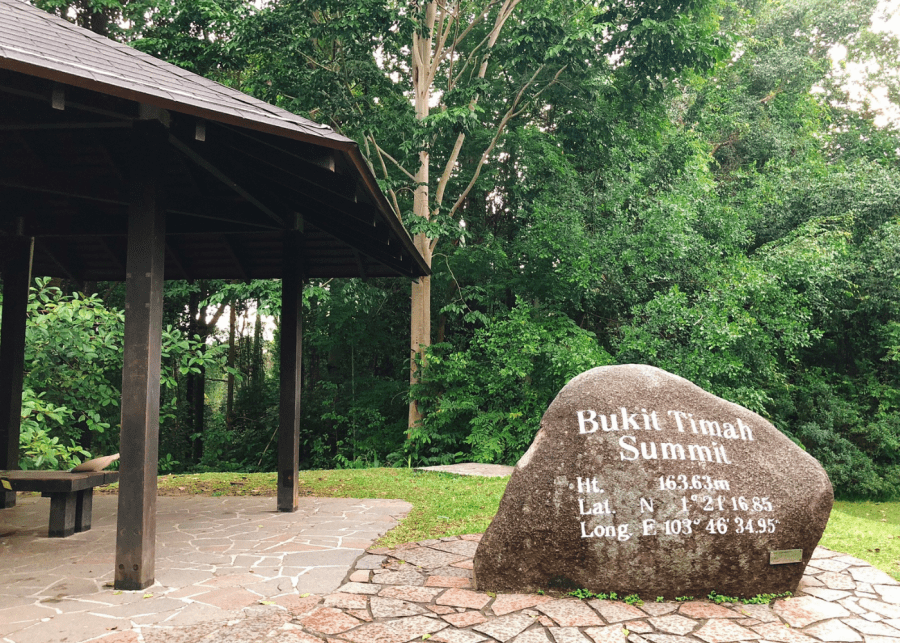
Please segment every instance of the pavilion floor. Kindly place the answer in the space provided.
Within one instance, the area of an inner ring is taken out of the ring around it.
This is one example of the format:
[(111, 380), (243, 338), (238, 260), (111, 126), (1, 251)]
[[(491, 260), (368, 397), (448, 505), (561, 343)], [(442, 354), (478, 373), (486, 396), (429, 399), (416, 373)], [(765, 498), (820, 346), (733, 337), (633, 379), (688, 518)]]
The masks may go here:
[(143, 591), (127, 592), (113, 590), (117, 496), (94, 494), (92, 530), (64, 538), (47, 538), (48, 501), (36, 495), (19, 495), (17, 506), (0, 512), (0, 641), (16, 643), (82, 642), (99, 638), (111, 642), (117, 638), (109, 635), (147, 628), (180, 626), (227, 621), (245, 614), (252, 606), (266, 607), (294, 600), (299, 594), (332, 592), (344, 581), (351, 566), (378, 537), (390, 529), (412, 508), (408, 503), (396, 500), (373, 500), (301, 498), (299, 512), (277, 513), (273, 497), (158, 497), (155, 584)]

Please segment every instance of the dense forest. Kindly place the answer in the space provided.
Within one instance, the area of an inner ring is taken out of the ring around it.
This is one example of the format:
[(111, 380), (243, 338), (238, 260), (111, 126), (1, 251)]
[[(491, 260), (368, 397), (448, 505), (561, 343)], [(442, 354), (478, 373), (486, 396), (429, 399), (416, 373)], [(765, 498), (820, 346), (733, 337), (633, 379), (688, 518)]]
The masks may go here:
[[(410, 300), (423, 295), (401, 279), (309, 281), (304, 296), (302, 467), (313, 468), (415, 465), (466, 461), (514, 463), (531, 442), (545, 407), (570, 376), (600, 364), (646, 363), (668, 370), (764, 416), (825, 465), (839, 497), (900, 498), (900, 128), (890, 117), (900, 102), (900, 42), (872, 25), (884, 8), (872, 0), (643, 0), (450, 0), (403, 3), (386, 0), (36, 0), (37, 5), (173, 63), (325, 124), (359, 141), (392, 204), (432, 260), (430, 334), (410, 392)], [(277, 416), (278, 283), (166, 282), (160, 470), (272, 470)], [(36, 278), (29, 313), (21, 466), (62, 467), (80, 457), (117, 451), (123, 315), (123, 286)], [(410, 401), (418, 417), (409, 429)]]

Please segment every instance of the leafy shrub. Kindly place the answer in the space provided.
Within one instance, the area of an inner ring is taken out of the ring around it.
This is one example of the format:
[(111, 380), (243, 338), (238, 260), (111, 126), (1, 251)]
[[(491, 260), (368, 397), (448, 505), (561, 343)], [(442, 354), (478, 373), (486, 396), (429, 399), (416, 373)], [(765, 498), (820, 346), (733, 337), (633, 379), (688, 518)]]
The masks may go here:
[(518, 299), (516, 305), (506, 314), (490, 320), (474, 332), (465, 347), (456, 349), (449, 343), (433, 345), (427, 352), (427, 365), (422, 371), (421, 383), (414, 387), (411, 395), (418, 401), (424, 417), (422, 424), (411, 431), (406, 449), (414, 461), (423, 463), (444, 462), (465, 458), (481, 462), (514, 464), (532, 442), (546, 407), (569, 379), (589, 368), (611, 364), (613, 359), (597, 343), (593, 334), (580, 328), (568, 317), (532, 306)]
[(26, 364), (25, 387), (35, 392), (45, 407), (55, 409), (55, 416), (40, 414), (35, 417), (43, 432), (64, 442), (90, 445), (90, 450), (100, 452), (115, 452), (118, 441), (117, 431), (107, 436), (107, 431), (118, 424), (124, 327), (124, 314), (120, 311), (107, 308), (96, 294), (88, 297), (78, 293), (66, 295), (46, 278), (37, 278), (31, 291), (27, 311), (25, 360)]
[(23, 393), (19, 467), (24, 470), (45, 469), (69, 469), (81, 463), (83, 458), (89, 458), (91, 454), (70, 440), (67, 447), (58, 436), (51, 436), (48, 431), (49, 426), (64, 426), (66, 422), (71, 420), (74, 413), (65, 407), (58, 407), (42, 399), (44, 395), (36, 395), (30, 388), (24, 388)]
[[(67, 295), (47, 278), (39, 277), (34, 280), (27, 307), (24, 386), (20, 440), (20, 466), (24, 469), (51, 469), (70, 468), (92, 453), (113, 453), (118, 451), (120, 415), (120, 395), (124, 331), (124, 313), (120, 310), (106, 306), (99, 296), (76, 293)], [(186, 338), (181, 331), (170, 326), (162, 332), (162, 362), (161, 385), (163, 392), (160, 414), (161, 425), (172, 420), (177, 399), (177, 373), (183, 375), (221, 360), (227, 347), (216, 346), (206, 349), (199, 340)], [(174, 459), (165, 463), (174, 469), (179, 464)]]

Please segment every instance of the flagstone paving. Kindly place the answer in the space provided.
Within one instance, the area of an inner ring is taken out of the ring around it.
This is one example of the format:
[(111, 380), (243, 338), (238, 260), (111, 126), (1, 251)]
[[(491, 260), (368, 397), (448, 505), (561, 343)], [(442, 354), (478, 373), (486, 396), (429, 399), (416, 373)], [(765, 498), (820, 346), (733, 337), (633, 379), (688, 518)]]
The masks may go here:
[(366, 538), (371, 542), (409, 508), (395, 501), (305, 499), (305, 516), (275, 513), (255, 499), (255, 505), (229, 502), (248, 499), (206, 499), (179, 514), (181, 522), (163, 541), (159, 583), (145, 592), (116, 592), (102, 586), (108, 575), (95, 578), (90, 569), (110, 563), (111, 554), (83, 534), (77, 546), (30, 535), (37, 545), (16, 544), (27, 559), (27, 550), (59, 546), (58, 565), (36, 575), (25, 560), (15, 563), (7, 557), (9, 537), (0, 526), (0, 571), (9, 581), (0, 594), (0, 642), (196, 643), (237, 642), (297, 643), (406, 643), (425, 640), (442, 643), (900, 643), (900, 582), (858, 559), (818, 547), (795, 596), (770, 605), (714, 604), (701, 600), (630, 605), (620, 602), (525, 594), (493, 594), (476, 591), (472, 585), (472, 555), (481, 536), (476, 534), (406, 544), (393, 549), (359, 548)]
[[(206, 636), (204, 642), (254, 640), (273, 629), (284, 628), (286, 641), (322, 641), (301, 633), (308, 627), (322, 634), (342, 633), (371, 619), (367, 593), (374, 586), (362, 583), (360, 592), (335, 607), (322, 605), (321, 594), (332, 594), (347, 578), (347, 569), (353, 565), (379, 567), (384, 556), (366, 555), (364, 550), (408, 513), (412, 506), (404, 501), (302, 498), (297, 513), (278, 513), (272, 497), (159, 497), (157, 503), (156, 584), (141, 592), (123, 592), (112, 589), (114, 563), (117, 496), (94, 496), (92, 529), (66, 538), (47, 538), (48, 502), (40, 497), (19, 495), (17, 507), (0, 511), (0, 641), (7, 643), (76, 643), (101, 639), (104, 643), (179, 642)], [(359, 576), (369, 578), (368, 569)]]

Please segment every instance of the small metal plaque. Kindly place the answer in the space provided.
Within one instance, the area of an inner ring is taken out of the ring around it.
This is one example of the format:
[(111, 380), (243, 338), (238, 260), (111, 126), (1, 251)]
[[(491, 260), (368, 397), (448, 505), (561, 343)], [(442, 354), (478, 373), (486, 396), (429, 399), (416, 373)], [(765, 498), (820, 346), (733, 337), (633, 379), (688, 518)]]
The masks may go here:
[(798, 563), (802, 561), (802, 549), (794, 549), (792, 550), (780, 550), (770, 551), (770, 565), (786, 564), (791, 563)]

